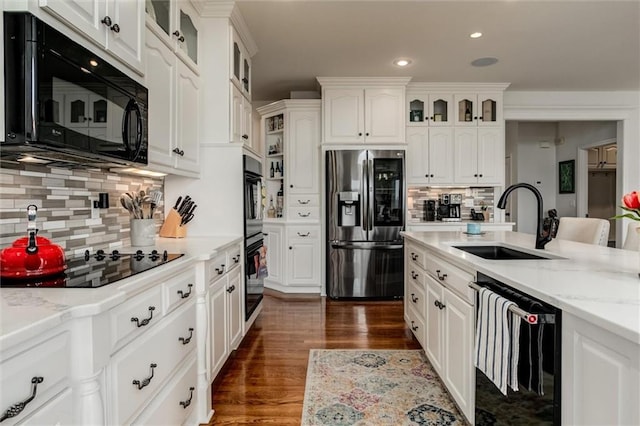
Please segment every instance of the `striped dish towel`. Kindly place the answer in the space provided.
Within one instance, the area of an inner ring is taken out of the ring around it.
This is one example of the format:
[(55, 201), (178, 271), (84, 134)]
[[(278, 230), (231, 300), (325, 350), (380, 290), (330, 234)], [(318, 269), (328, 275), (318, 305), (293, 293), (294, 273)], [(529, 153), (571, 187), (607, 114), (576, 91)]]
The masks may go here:
[(477, 320), (475, 346), (475, 366), (483, 372), (500, 390), (503, 394), (507, 395), (507, 385), (511, 387), (514, 391), (518, 391), (518, 368), (519, 348), (520, 318), (507, 309), (511, 306), (518, 306), (514, 303), (485, 288), (480, 288), (479, 295), (478, 316)]

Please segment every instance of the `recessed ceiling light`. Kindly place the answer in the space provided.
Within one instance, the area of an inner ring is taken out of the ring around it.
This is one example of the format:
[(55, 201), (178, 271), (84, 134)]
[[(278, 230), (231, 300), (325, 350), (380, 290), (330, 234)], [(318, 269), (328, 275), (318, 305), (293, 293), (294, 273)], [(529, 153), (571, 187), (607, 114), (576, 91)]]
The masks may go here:
[(479, 58), (472, 61), (470, 65), (477, 67), (483, 67), (492, 65), (498, 62), (498, 59), (494, 57), (482, 57), (484, 58)]
[(99, 63), (95, 60), (90, 60), (89, 63), (91, 66), (96, 67), (98, 64)]
[(405, 58), (401, 58), (394, 60), (393, 64), (399, 67), (405, 67), (411, 64), (413, 62), (409, 59)]
[(481, 32), (473, 32), (475, 33), (471, 33), (470, 36), (472, 38), (479, 38), (483, 35), (482, 34)]

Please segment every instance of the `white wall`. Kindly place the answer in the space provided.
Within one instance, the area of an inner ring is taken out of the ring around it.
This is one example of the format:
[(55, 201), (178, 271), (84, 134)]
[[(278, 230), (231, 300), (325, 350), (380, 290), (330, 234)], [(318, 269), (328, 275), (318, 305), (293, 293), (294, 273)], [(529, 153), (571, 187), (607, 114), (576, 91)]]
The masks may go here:
[[(640, 185), (640, 112), (640, 91), (608, 92), (520, 92), (507, 90), (504, 95), (504, 120), (527, 121), (617, 121), (617, 127), (616, 138), (618, 146), (618, 181), (616, 197), (619, 199), (623, 194), (637, 189)], [(625, 221), (623, 226), (618, 226), (616, 240), (623, 241), (627, 226)]]
[[(556, 147), (557, 162), (561, 161), (577, 159), (577, 150), (581, 147), (593, 145), (593, 143), (616, 138), (617, 128), (617, 123), (614, 121), (592, 122), (579, 122), (571, 121), (558, 123), (558, 137), (565, 142)], [(577, 216), (577, 194), (558, 194), (556, 200), (559, 216)], [(576, 162), (576, 174), (582, 165)]]
[[(548, 209), (555, 208), (556, 202), (555, 196), (556, 190), (556, 153), (554, 141), (556, 137), (556, 123), (542, 122), (517, 122), (517, 132), (510, 132), (508, 146), (518, 145), (511, 162), (517, 165), (513, 183), (528, 183), (536, 187), (541, 193), (543, 200), (543, 212), (545, 216)], [(517, 224), (517, 231), (535, 234), (537, 226), (537, 204), (534, 194), (527, 190), (518, 189), (516, 193), (511, 194), (516, 197), (513, 207), (516, 213), (515, 220)]]

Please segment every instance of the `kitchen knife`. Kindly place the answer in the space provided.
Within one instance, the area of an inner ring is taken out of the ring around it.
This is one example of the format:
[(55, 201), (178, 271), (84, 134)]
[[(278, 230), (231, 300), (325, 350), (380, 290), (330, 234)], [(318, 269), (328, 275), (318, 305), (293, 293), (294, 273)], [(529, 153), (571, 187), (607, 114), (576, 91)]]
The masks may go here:
[(178, 207), (180, 203), (182, 200), (182, 196), (179, 196), (173, 208), (175, 209), (173, 210), (178, 210)]
[(191, 199), (191, 197), (187, 195), (187, 196), (184, 197), (181, 204), (178, 208), (178, 212), (180, 212), (184, 210), (185, 206)]
[(193, 219), (194, 215), (193, 213), (197, 205), (193, 204), (186, 214), (185, 212), (185, 214), (182, 217), (181, 225), (180, 226), (184, 225), (191, 221)]
[(188, 213), (194, 203), (193, 201), (189, 201), (185, 203), (183, 203), (183, 204), (178, 211), (179, 215), (184, 216)]

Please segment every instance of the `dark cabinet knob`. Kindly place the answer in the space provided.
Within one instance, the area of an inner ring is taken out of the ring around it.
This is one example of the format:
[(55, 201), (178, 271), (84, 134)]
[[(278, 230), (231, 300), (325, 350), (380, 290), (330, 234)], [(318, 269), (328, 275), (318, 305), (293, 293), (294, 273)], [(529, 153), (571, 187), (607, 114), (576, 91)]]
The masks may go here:
[(110, 28), (113, 32), (118, 33), (120, 32), (120, 28), (118, 24), (115, 24)]
[(249, 81), (246, 77), (242, 79), (242, 81), (244, 84), (248, 84)]
[(110, 17), (109, 16), (105, 16), (100, 22), (109, 27), (111, 27), (112, 23), (112, 21)]
[(295, 187), (291, 184), (290, 187), (291, 188)]
[(247, 136), (249, 135), (243, 134), (242, 137), (243, 139), (248, 140), (249, 137)]
[(185, 39), (184, 36), (180, 36), (179, 38), (178, 36), (178, 41), (182, 43), (186, 40)]
[(362, 135), (361, 131), (359, 134), (358, 132), (358, 136), (362, 136)]
[(181, 36), (180, 35), (180, 32), (177, 30), (173, 32), (173, 35), (177, 37)]

